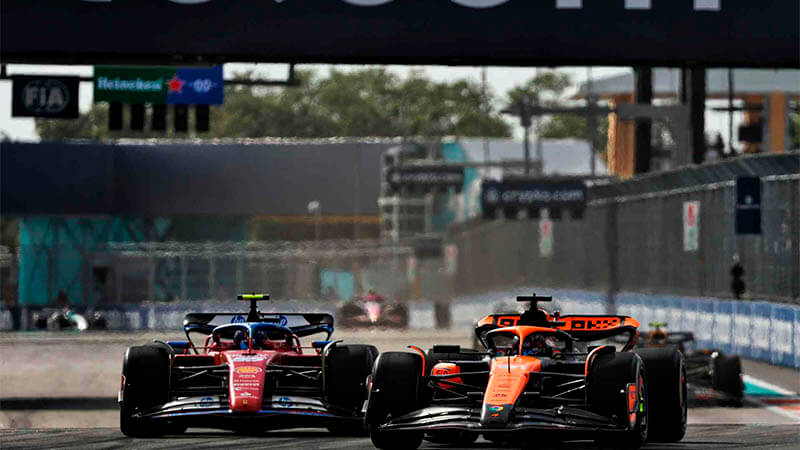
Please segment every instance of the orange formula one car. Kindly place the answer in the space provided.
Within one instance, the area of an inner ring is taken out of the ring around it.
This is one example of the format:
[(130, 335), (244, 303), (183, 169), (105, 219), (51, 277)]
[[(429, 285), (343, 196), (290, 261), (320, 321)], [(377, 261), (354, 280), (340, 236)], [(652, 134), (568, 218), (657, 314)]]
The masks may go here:
[[(373, 444), (382, 449), (417, 448), (423, 439), (462, 446), (474, 442), (480, 434), (490, 441), (521, 443), (592, 439), (605, 446), (620, 448), (639, 448), (645, 441), (672, 442), (682, 440), (686, 430), (686, 382), (682, 354), (675, 348), (643, 349), (638, 354), (631, 351), (638, 336), (638, 321), (628, 316), (552, 316), (537, 308), (536, 303), (552, 298), (532, 296), (517, 299), (531, 302), (531, 308), (521, 315), (488, 315), (478, 323), (476, 331), (487, 352), (465, 351), (458, 346), (436, 346), (427, 353), (413, 347), (416, 352), (385, 352), (376, 360), (370, 380), (365, 419)], [(620, 349), (611, 344), (622, 337), (628, 337)]]

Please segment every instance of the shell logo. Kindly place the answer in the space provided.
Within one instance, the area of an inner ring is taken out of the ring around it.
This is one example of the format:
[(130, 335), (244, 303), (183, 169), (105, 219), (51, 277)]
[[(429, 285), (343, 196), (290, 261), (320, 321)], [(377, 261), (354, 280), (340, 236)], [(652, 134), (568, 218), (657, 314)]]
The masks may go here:
[(248, 366), (244, 366), (246, 367), (239, 367), (234, 371), (238, 374), (255, 374), (261, 372), (262, 369), (258, 367)]

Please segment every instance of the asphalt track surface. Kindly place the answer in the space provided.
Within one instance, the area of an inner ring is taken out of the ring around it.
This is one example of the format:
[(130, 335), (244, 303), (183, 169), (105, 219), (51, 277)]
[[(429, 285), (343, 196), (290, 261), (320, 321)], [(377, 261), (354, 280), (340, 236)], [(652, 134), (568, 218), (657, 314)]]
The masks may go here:
[[(118, 429), (96, 428), (92, 429), (28, 429), (0, 431), (0, 448), (7, 449), (56, 448), (61, 449), (116, 449), (120, 448), (143, 449), (203, 449), (227, 447), (237, 449), (263, 448), (276, 449), (374, 449), (368, 438), (337, 438), (316, 429), (270, 432), (260, 436), (243, 436), (221, 432), (188, 432), (184, 435), (154, 439), (129, 439), (122, 435)], [(732, 449), (736, 448), (788, 450), (800, 448), (800, 428), (796, 425), (759, 426), (754, 425), (691, 425), (682, 442), (666, 444), (646, 444), (643, 449)], [(548, 449), (553, 448), (578, 450), (596, 448), (591, 442), (566, 442), (553, 447), (530, 445), (524, 448)], [(422, 449), (451, 449), (455, 447), (423, 442)], [(472, 448), (488, 449), (497, 447), (488, 441), (480, 440)]]
[[(0, 449), (56, 448), (61, 449), (157, 449), (208, 448), (367, 449), (374, 448), (368, 438), (345, 438), (332, 436), (326, 431), (318, 429), (271, 431), (258, 436), (243, 436), (223, 431), (191, 429), (185, 434), (154, 439), (130, 439), (119, 433), (115, 396), (118, 387), (122, 353), (127, 346), (144, 343), (153, 339), (178, 338), (167, 333), (109, 333), (87, 334), (41, 333), (0, 333)], [(800, 449), (800, 401), (790, 393), (800, 391), (800, 371), (745, 361), (745, 373), (784, 393), (780, 398), (772, 396), (750, 397), (743, 408), (722, 408), (713, 404), (695, 403), (689, 412), (689, 430), (682, 442), (670, 444), (647, 444), (646, 449), (717, 449), (740, 448), (765, 449)], [(435, 342), (468, 345), (469, 335), (463, 332), (410, 330), (402, 332), (381, 330), (363, 331), (337, 330), (336, 337), (351, 343), (374, 343), (382, 351), (403, 349), (410, 343), (426, 349)], [(590, 442), (568, 442), (555, 447), (527, 446), (539, 449), (553, 448), (580, 449), (597, 448)], [(497, 448), (493, 443), (480, 439), (472, 448)], [(421, 448), (456, 448), (443, 445), (424, 442)]]

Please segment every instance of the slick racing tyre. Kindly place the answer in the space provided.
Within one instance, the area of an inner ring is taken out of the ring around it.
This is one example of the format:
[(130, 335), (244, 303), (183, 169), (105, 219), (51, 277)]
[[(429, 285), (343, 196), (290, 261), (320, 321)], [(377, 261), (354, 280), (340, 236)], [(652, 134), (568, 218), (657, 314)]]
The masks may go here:
[(123, 362), (122, 374), (124, 378), (120, 416), (120, 428), (123, 434), (132, 437), (142, 437), (162, 435), (170, 431), (179, 431), (180, 427), (169, 428), (164, 424), (160, 424), (147, 419), (132, 417), (137, 413), (165, 403), (169, 401), (171, 362), (167, 349), (159, 345), (132, 346), (126, 351)]
[(406, 352), (387, 352), (381, 354), (376, 361), (372, 376), (372, 388), (365, 418), (365, 422), (369, 430), (372, 442), (377, 448), (387, 450), (414, 449), (419, 447), (423, 438), (423, 432), (388, 432), (379, 430), (379, 426), (387, 422), (393, 418), (398, 417), (422, 407), (420, 397), (422, 374), (422, 359), (420, 355)]
[[(591, 364), (587, 378), (587, 398), (590, 411), (608, 417), (617, 417), (621, 420), (620, 424), (628, 427), (628, 431), (602, 434), (596, 438), (596, 443), (603, 448), (630, 449), (639, 449), (647, 439), (649, 420), (648, 388), (645, 365), (638, 355), (628, 352), (622, 353), (604, 353), (597, 355)], [(638, 407), (629, 415), (628, 407), (627, 384), (636, 383), (638, 396), (637, 401)], [(628, 418), (635, 414), (632, 426)]]
[(683, 355), (676, 347), (669, 348), (654, 348), (640, 349), (635, 352), (643, 359), (647, 370), (649, 390), (649, 425), (648, 442), (678, 442), (684, 437), (687, 427), (687, 393), (686, 374)]
[(328, 403), (341, 408), (356, 410), (361, 408), (367, 397), (366, 381), (372, 370), (374, 362), (378, 355), (377, 347), (370, 345), (337, 345), (332, 347), (324, 357), (324, 381), (325, 397)]
[(742, 379), (741, 359), (737, 356), (731, 356), (720, 354), (712, 360), (712, 388), (729, 396), (729, 399), (722, 403), (732, 406), (742, 406), (744, 394), (744, 385)]

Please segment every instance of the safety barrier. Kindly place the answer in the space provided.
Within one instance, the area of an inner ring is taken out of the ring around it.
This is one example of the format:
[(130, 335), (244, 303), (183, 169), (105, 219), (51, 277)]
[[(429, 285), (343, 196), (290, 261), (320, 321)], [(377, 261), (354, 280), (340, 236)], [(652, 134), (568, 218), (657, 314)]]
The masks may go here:
[[(696, 348), (711, 348), (778, 365), (800, 368), (800, 306), (758, 301), (740, 301), (705, 298), (651, 295), (636, 293), (619, 293), (616, 297), (616, 309), (618, 313), (632, 316), (640, 322), (642, 330), (647, 330), (650, 322), (666, 322), (669, 330), (694, 332)], [(506, 291), (496, 291), (454, 299), (451, 305), (452, 328), (469, 330), (479, 318), (487, 314), (524, 306), (515, 303), (516, 295), (529, 294), (535, 290), (538, 295), (552, 295), (555, 300), (552, 308), (568, 313), (603, 314), (607, 309), (605, 294), (595, 291), (559, 290), (536, 288), (520, 288)], [(110, 330), (180, 330), (185, 312), (243, 311), (243, 303), (193, 302), (176, 303), (157, 303), (120, 306), (113, 309), (96, 309), (104, 313)], [(262, 308), (266, 311), (334, 313), (338, 303), (315, 301), (279, 301), (272, 301)], [(433, 305), (429, 302), (409, 303), (411, 329), (429, 329), (435, 326)], [(0, 308), (0, 330), (11, 330), (10, 311)]]
[(622, 314), (631, 315), (641, 322), (644, 329), (651, 322), (666, 322), (671, 330), (685, 330), (694, 332), (697, 348), (712, 348), (749, 358), (770, 362), (774, 364), (800, 368), (800, 306), (758, 301), (743, 301), (647, 295), (632, 293), (622, 293), (617, 296), (617, 310)]

